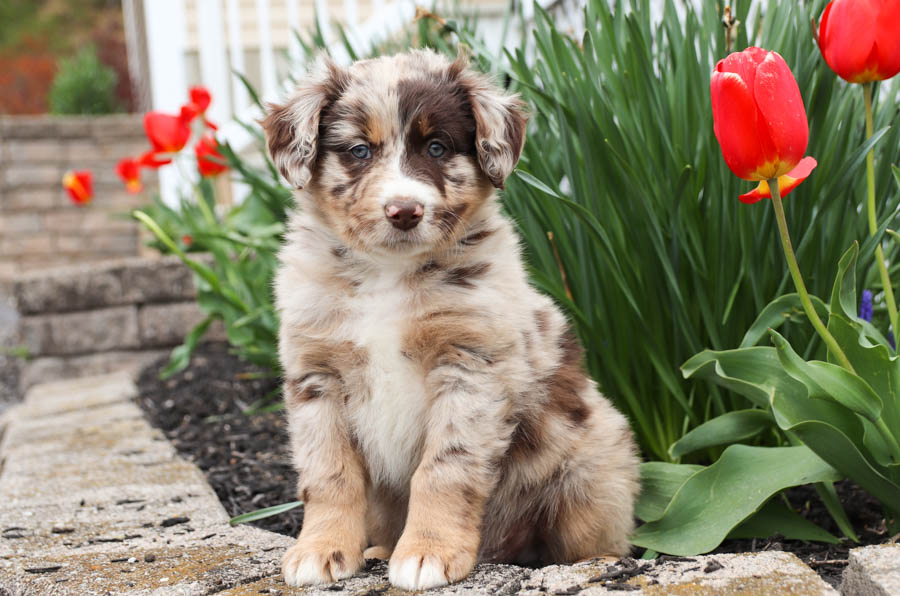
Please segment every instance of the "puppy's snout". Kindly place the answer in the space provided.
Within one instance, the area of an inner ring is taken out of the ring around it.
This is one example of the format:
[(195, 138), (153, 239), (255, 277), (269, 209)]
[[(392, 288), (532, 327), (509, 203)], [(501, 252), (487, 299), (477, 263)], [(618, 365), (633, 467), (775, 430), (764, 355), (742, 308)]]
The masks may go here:
[(405, 199), (396, 199), (388, 202), (384, 207), (385, 215), (394, 227), (404, 231), (414, 228), (422, 220), (424, 213), (424, 208), (422, 204), (417, 201)]

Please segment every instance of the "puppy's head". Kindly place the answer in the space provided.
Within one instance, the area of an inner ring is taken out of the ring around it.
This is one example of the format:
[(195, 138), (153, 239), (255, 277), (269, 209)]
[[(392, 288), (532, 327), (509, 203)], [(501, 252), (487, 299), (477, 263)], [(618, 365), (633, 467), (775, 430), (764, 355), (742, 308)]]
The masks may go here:
[(462, 58), (452, 62), (430, 51), (416, 52), (358, 62), (345, 70), (324, 59), (318, 62), (285, 105), (273, 105), (263, 123), (271, 156), (284, 177), (295, 187), (307, 191), (302, 196), (309, 207), (348, 244), (364, 251), (421, 253), (461, 236), (471, 218), (513, 170), (523, 146), (526, 120), (520, 100), (497, 89), (486, 76), (470, 70)]

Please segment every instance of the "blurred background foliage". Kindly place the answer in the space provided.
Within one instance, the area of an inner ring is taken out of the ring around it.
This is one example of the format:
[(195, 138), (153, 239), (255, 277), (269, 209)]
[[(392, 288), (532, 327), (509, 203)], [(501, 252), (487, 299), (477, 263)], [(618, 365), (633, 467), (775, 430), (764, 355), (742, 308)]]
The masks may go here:
[(83, 48), (93, 45), (100, 63), (116, 72), (117, 78), (109, 105), (118, 106), (127, 111), (134, 108), (134, 100), (128, 74), (127, 58), (120, 0), (0, 0), (0, 114), (35, 114), (48, 112), (50, 90), (62, 59), (74, 57)]
[(101, 63), (93, 45), (88, 45), (79, 50), (75, 56), (60, 61), (57, 73), (53, 80), (49, 97), (49, 106), (51, 114), (82, 114), (86, 115), (105, 114), (121, 111), (121, 104), (115, 96), (115, 90), (118, 80), (118, 75), (113, 69)]

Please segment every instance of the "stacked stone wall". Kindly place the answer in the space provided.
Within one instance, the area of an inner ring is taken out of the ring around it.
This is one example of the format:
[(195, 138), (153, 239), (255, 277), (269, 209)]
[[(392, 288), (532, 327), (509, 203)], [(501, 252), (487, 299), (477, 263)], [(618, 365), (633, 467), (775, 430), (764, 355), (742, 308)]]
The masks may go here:
[[(65, 264), (91, 262), (143, 254), (137, 223), (127, 216), (131, 210), (147, 201), (148, 191), (141, 195), (129, 195), (115, 173), (115, 165), (122, 157), (138, 155), (146, 151), (149, 146), (143, 131), (141, 115), (136, 114), (103, 116), (0, 116), (0, 279), (9, 278), (18, 273)], [(94, 173), (94, 199), (88, 206), (77, 206), (70, 202), (60, 183), (65, 171), (89, 169)], [(154, 172), (144, 172), (145, 185), (151, 193), (156, 185)]]
[[(192, 272), (175, 257), (155, 258), (134, 258), (34, 271), (17, 276), (10, 285), (13, 301), (19, 317), (16, 346), (28, 356), (21, 364), (18, 384), (20, 393), (34, 384), (64, 378), (78, 377), (125, 369), (135, 371), (181, 344), (186, 334), (205, 317), (194, 300), (196, 291)], [(213, 326), (207, 338), (224, 339), (222, 326)]]

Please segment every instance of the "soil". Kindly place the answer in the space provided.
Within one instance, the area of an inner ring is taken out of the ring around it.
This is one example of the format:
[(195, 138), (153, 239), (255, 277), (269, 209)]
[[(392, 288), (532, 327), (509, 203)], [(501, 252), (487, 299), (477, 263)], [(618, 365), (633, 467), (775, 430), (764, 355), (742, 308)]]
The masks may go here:
[[(291, 465), (287, 442), (287, 427), (282, 410), (248, 415), (244, 412), (249, 406), (278, 387), (278, 379), (257, 378), (262, 371), (230, 354), (226, 345), (211, 343), (199, 347), (188, 369), (166, 380), (159, 380), (159, 372), (168, 361), (163, 359), (146, 368), (138, 378), (139, 403), (152, 423), (163, 431), (183, 457), (194, 463), (202, 470), (229, 514), (235, 515), (296, 500), (296, 475)], [(726, 553), (780, 550), (794, 553), (834, 587), (838, 585), (851, 548), (861, 545), (886, 543), (890, 540), (878, 502), (854, 484), (844, 481), (836, 485), (838, 494), (860, 539), (859, 545), (845, 539), (837, 545), (786, 539), (777, 535), (766, 539), (724, 541), (713, 553)], [(812, 487), (804, 486), (787, 490), (786, 497), (795, 511), (836, 536), (842, 535)], [(282, 534), (297, 536), (302, 523), (301, 507), (279, 515), (252, 522), (254, 526)]]

